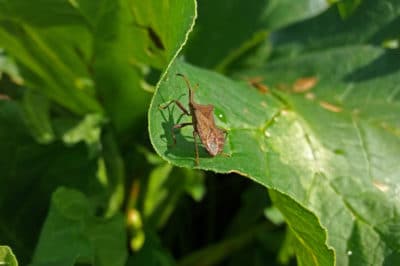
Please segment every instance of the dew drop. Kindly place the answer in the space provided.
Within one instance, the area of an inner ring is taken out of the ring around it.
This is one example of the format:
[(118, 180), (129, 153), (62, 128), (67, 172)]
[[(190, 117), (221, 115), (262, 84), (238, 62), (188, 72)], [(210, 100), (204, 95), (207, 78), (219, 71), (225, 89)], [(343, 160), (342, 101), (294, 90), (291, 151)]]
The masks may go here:
[(270, 136), (271, 138), (271, 135), (266, 129), (264, 132), (265, 137), (269, 138)]
[(223, 111), (218, 108), (215, 108), (215, 115), (217, 119), (224, 123), (226, 123), (227, 122), (226, 117)]
[(347, 250), (347, 255), (350, 256), (352, 255), (352, 251), (350, 249), (348, 252)]

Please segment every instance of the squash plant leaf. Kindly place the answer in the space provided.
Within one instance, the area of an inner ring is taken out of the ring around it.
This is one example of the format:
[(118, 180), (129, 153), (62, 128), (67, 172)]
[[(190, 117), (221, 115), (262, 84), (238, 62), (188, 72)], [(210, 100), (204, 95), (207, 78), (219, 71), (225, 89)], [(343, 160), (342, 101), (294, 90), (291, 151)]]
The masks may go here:
[[(272, 198), (292, 228), (299, 225), (299, 215), (293, 215), (305, 208), (314, 213), (327, 233), (327, 242), (322, 253), (321, 246), (305, 240), (311, 234), (321, 242), (324, 238), (313, 234), (324, 234), (324, 230), (314, 231), (309, 227), (296, 231), (296, 254), (300, 261), (313, 262), (301, 256), (316, 256), (315, 265), (324, 260), (333, 265), (334, 258), (328, 248), (333, 247), (338, 265), (355, 265), (361, 261), (368, 265), (379, 265), (396, 254), (400, 247), (399, 222), (399, 204), (397, 198), (399, 180), (400, 136), (400, 92), (397, 85), (400, 81), (400, 70), (379, 59), (395, 56), (392, 51), (363, 44), (306, 54), (298, 57), (278, 60), (263, 67), (237, 73), (237, 78), (262, 77), (264, 86), (270, 89), (264, 93), (241, 80), (235, 81), (209, 71), (197, 68), (177, 60), (164, 76), (153, 99), (149, 115), (151, 140), (156, 150), (162, 157), (176, 165), (186, 167), (195, 167), (192, 128), (186, 127), (177, 132), (177, 144), (172, 147), (171, 128), (175, 123), (191, 121), (175, 105), (160, 111), (159, 106), (173, 99), (178, 99), (186, 106), (188, 93), (185, 85), (176, 73), (186, 74), (193, 84), (200, 84), (194, 95), (198, 103), (215, 105), (215, 119), (218, 126), (228, 131), (224, 152), (230, 156), (211, 157), (200, 147), (200, 168), (222, 173), (237, 172), (275, 191)], [(288, 205), (284, 199), (288, 197), (297, 204)], [(308, 223), (315, 224), (315, 220), (306, 217)], [(338, 62), (344, 62), (339, 68)], [(378, 73), (374, 77), (369, 73)]]
[(119, 214), (110, 219), (95, 217), (95, 210), (90, 204), (90, 202), (84, 194), (76, 190), (64, 188), (59, 188), (53, 194), (50, 210), (37, 245), (32, 265), (58, 265), (71, 266), (77, 263), (83, 263), (95, 265), (109, 265), (124, 266), (127, 258), (126, 239), (125, 228), (123, 216)]
[(35, 142), (28, 132), (22, 116), (22, 109), (13, 101), (0, 101), (0, 179), (2, 186), (0, 186), (0, 213), (10, 213), (19, 215), (3, 215), (0, 224), (0, 237), (2, 241), (12, 247), (22, 265), (27, 265), (36, 242), (49, 205), (51, 193), (58, 187), (62, 185), (79, 189), (89, 195), (94, 205), (99, 206), (105, 202), (105, 194), (96, 177), (97, 159), (88, 159), (88, 151), (83, 143), (70, 147), (66, 147), (60, 142), (45, 145), (41, 145)]

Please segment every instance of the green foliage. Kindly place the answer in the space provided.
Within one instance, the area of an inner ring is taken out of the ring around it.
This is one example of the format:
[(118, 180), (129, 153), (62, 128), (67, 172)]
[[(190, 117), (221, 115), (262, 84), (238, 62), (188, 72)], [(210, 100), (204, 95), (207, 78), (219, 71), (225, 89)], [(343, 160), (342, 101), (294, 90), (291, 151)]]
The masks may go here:
[[(293, 265), (397, 265), (400, 261), (400, 207), (398, 198), (400, 175), (400, 89), (399, 38), (400, 2), (396, 0), (343, 0), (339, 1), (299, 0), (210, 1), (206, 0), (116, 0), (91, 1), (87, 0), (0, 0), (0, 189), (0, 245), (0, 264), (23, 265)], [(196, 103), (213, 105), (216, 125), (227, 132), (223, 153), (212, 158), (200, 143), (199, 165), (195, 164), (195, 145), (191, 126), (175, 130), (177, 142), (174, 146), (171, 129), (175, 124), (192, 121), (175, 105), (159, 108), (173, 99), (188, 107), (188, 89), (178, 73), (184, 74), (195, 88), (194, 95)]]
[[(110, 219), (97, 218), (94, 214), (95, 210), (91, 208), (89, 200), (80, 192), (71, 189), (59, 188), (53, 194), (48, 216), (42, 230), (35, 252), (33, 259), (33, 265), (74, 265), (77, 263), (83, 263), (97, 265), (124, 265), (127, 257), (127, 251), (125, 247), (126, 239), (125, 229), (123, 216), (119, 214)], [(74, 245), (65, 245), (65, 243), (77, 243)]]
[(4, 265), (17, 266), (18, 266), (18, 263), (11, 249), (7, 246), (0, 246), (0, 263)]

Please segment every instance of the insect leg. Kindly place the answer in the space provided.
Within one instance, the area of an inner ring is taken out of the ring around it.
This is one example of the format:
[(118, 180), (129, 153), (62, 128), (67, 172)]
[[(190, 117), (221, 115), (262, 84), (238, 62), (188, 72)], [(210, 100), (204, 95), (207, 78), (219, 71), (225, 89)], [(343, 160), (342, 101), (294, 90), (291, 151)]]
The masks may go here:
[(171, 129), (171, 131), (173, 139), (173, 145), (176, 145), (176, 138), (174, 130), (177, 129), (178, 129), (182, 128), (186, 126), (193, 125), (193, 123), (189, 122), (187, 123), (175, 124)]
[(199, 154), (198, 149), (197, 138), (198, 134), (194, 129), (193, 133), (195, 148), (195, 158), (196, 166), (200, 165), (199, 164)]
[[(229, 132), (227, 131), (229, 130), (224, 129), (220, 129), (223, 131), (224, 135), (224, 139), (225, 141), (227, 137)], [(231, 154), (226, 153), (222, 151), (220, 154), (224, 157), (231, 157)]]
[(180, 108), (183, 113), (189, 116), (190, 116), (190, 114), (188, 110), (184, 107), (182, 103), (177, 100), (173, 100), (171, 101), (167, 104), (163, 106), (161, 104), (159, 107), (160, 109), (164, 109), (166, 108), (173, 103), (174, 103)]
[(228, 130), (224, 129), (220, 129), (223, 131), (224, 134), (224, 138), (225, 140), (228, 134)]

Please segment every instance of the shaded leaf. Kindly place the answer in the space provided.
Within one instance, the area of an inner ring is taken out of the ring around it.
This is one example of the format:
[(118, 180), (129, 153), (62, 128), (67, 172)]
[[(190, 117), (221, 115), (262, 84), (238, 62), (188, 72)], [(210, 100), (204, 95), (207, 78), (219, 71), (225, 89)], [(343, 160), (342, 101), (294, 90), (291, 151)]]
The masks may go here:
[[(36, 244), (37, 238), (48, 208), (51, 193), (61, 184), (78, 188), (86, 192), (91, 196), (93, 204), (101, 202), (102, 197), (96, 177), (96, 160), (89, 160), (85, 145), (77, 145), (73, 147), (67, 148), (60, 142), (44, 146), (38, 144), (30, 137), (22, 118), (22, 113), (17, 104), (11, 101), (0, 102), (0, 173), (0, 178), (2, 186), (0, 186), (0, 213), (12, 215), (3, 215), (0, 224), (0, 237), (4, 243), (10, 245), (17, 254), (22, 265), (26, 265)], [(29, 220), (29, 226), (26, 225)]]
[[(0, 45), (11, 55), (15, 58), (18, 64), (21, 74), (25, 81), (25, 85), (37, 90), (56, 102), (61, 105), (66, 107), (77, 114), (83, 114), (87, 112), (101, 112), (102, 109), (94, 96), (94, 90), (92, 86), (81, 85), (80, 79), (90, 79), (90, 74), (84, 61), (80, 56), (80, 53), (88, 53), (90, 44), (89, 34), (86, 28), (78, 26), (75, 21), (76, 17), (68, 17), (72, 19), (71, 25), (57, 22), (67, 17), (61, 17), (51, 23), (52, 29), (50, 25), (38, 27), (23, 19), (30, 19), (23, 16), (19, 21), (12, 16), (13, 12), (7, 13), (8, 6), (0, 11)], [(30, 12), (38, 8), (30, 9), (31, 3), (20, 1), (13, 3), (10, 1), (3, 1), (2, 4), (11, 6), (15, 12), (22, 10)], [(56, 9), (56, 4), (48, 4)], [(52, 12), (40, 13), (46, 14), (51, 16)], [(76, 39), (71, 38), (72, 32)]]
[(342, 0), (337, 3), (340, 15), (344, 18), (348, 18), (356, 9), (360, 4), (361, 4), (362, 0)]
[(94, 210), (89, 201), (81, 192), (75, 190), (64, 188), (59, 188), (53, 195), (50, 210), (40, 236), (33, 260), (33, 265), (75, 265), (75, 263), (88, 263), (92, 265), (124, 265), (127, 257), (126, 238), (123, 215), (117, 215), (109, 219), (95, 217)]
[[(284, 0), (275, 1), (261, 0), (244, 1), (236, 0), (215, 1), (205, 0), (199, 0), (199, 18), (188, 45), (185, 49), (185, 55), (190, 62), (206, 67), (215, 67), (220, 70), (224, 70), (224, 68), (234, 60), (247, 51), (263, 41), (271, 31), (287, 25), (316, 15), (325, 10), (328, 6), (327, 1), (315, 0), (300, 0), (296, 1)], [(203, 53), (205, 48), (208, 53)]]
[[(85, 0), (69, 1), (53, 1), (43, 0), (33, 3), (19, 0), (15, 1), (6, 0), (0, 3), (0, 46), (16, 59), (26, 86), (35, 89), (60, 105), (79, 115), (98, 113), (103, 114), (105, 110), (119, 133), (135, 125), (146, 112), (150, 97), (149, 93), (144, 91), (143, 87), (149, 87), (145, 80), (154, 67), (161, 71), (175, 55), (180, 48), (193, 24), (195, 15), (195, 1), (167, 1), (161, 6), (157, 0), (143, 5), (141, 1), (125, 0), (114, 1), (108, 0), (94, 2)], [(162, 43), (161, 48), (154, 44), (155, 39)]]
[(400, 11), (400, 3), (396, 0), (384, 0), (380, 1), (368, 0), (363, 0), (362, 2), (350, 17), (345, 20), (342, 19), (336, 8), (331, 8), (326, 12), (318, 16), (278, 31), (273, 34), (272, 38), (274, 47), (277, 47), (272, 56), (275, 57), (282, 55), (284, 57), (289, 54), (294, 55), (305, 53), (309, 51), (338, 47), (339, 46), (365, 43), (369, 43), (377, 45), (381, 45), (385, 39), (390, 39), (397, 38), (398, 34), (398, 27)]
[(22, 104), (24, 117), (25, 122), (32, 135), (38, 143), (46, 144), (52, 142), (55, 138), (50, 118), (50, 102), (46, 97), (31, 90), (26, 90), (23, 96)]

